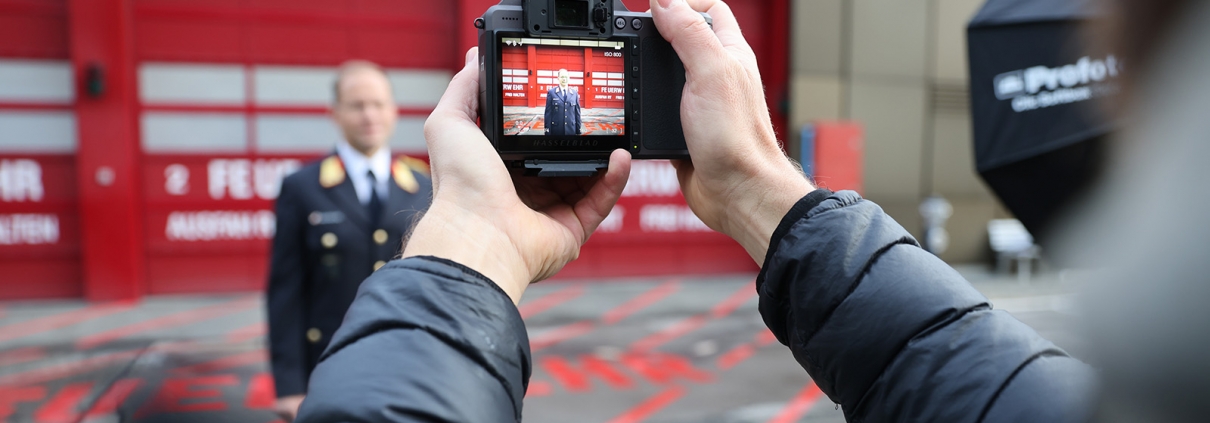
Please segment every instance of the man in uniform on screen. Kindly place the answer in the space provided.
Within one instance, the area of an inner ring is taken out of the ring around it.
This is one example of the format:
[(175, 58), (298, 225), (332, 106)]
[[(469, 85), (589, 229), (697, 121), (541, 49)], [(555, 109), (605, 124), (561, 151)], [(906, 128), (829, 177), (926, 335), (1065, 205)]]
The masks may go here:
[(569, 76), (566, 69), (559, 69), (558, 74), (559, 86), (550, 88), (547, 92), (544, 123), (546, 135), (581, 135), (581, 108), (579, 102), (578, 92), (569, 86)]

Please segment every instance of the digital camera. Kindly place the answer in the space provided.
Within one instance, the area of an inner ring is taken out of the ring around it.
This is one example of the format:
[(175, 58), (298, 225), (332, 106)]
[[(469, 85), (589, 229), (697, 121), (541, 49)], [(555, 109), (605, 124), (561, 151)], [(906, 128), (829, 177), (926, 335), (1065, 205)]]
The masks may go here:
[[(649, 13), (630, 12), (620, 0), (503, 0), (474, 22), (479, 31), (480, 101), (480, 126), (508, 166), (525, 169), (525, 174), (543, 176), (589, 176), (606, 167), (611, 151), (626, 148), (635, 159), (672, 159), (688, 157), (680, 116), (680, 106), (685, 80), (685, 69), (671, 45), (659, 34)], [(707, 23), (712, 23), (708, 15), (702, 14)]]

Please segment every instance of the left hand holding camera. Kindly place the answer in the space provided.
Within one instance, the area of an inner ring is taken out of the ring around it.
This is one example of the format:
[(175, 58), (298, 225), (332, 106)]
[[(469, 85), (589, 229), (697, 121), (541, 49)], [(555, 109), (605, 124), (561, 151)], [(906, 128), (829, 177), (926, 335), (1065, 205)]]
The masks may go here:
[(616, 150), (610, 155), (608, 171), (586, 178), (538, 178), (510, 174), (499, 155), (477, 125), (478, 85), (477, 49), (473, 47), (467, 54), (466, 66), (452, 80), (447, 90), (425, 125), (425, 137), (431, 158), (434, 198), (429, 210), (417, 225), (404, 251), (403, 257), (430, 255), (455, 261), (482, 273), (503, 289), (516, 304), (529, 283), (549, 278), (578, 256), (580, 247), (609, 213), (620, 197), (629, 176), (631, 155), (623, 150)]

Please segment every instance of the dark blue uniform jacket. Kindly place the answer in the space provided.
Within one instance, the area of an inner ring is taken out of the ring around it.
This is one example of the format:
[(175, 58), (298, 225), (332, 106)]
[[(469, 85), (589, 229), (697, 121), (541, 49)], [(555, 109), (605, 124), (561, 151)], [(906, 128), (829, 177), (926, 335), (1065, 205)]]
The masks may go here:
[(372, 221), (367, 207), (360, 204), (351, 181), (334, 154), (322, 161), (310, 164), (284, 179), (276, 205), (276, 232), (273, 240), (267, 294), (268, 337), (272, 371), (277, 395), (284, 396), (305, 393), (308, 378), (356, 295), (359, 285), (376, 269), (399, 255), (404, 233), (410, 228), (415, 214), (427, 208), (431, 200), (431, 183), (426, 172), (402, 164), (406, 159), (397, 160), (391, 172), (410, 172), (412, 179), (402, 178), (414, 192), (409, 192), (392, 178), (389, 196), (383, 203), (379, 222)]
[[(1005, 312), (991, 309), (987, 300), (943, 262), (920, 248), (912, 237), (876, 205), (851, 192), (832, 193), (822, 190), (809, 194), (792, 209), (778, 227), (756, 285), (765, 322), (831, 400), (841, 405), (850, 422), (1074, 422), (1083, 420), (1093, 376), (1090, 369)], [(520, 316), (508, 297), (481, 274), (449, 261), (432, 258), (411, 258), (391, 263), (368, 279), (313, 377), (298, 420), (305, 422), (353, 421), (372, 422), (519, 422), (531, 365), (528, 341)]]

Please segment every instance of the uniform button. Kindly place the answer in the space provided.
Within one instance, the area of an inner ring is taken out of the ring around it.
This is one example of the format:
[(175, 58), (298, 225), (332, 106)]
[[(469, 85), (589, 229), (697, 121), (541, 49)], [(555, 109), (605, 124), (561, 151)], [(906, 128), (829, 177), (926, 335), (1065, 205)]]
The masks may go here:
[(306, 333), (307, 340), (311, 343), (317, 343), (322, 340), (322, 333), (319, 329), (315, 328), (310, 328)]
[(333, 248), (337, 245), (338, 241), (337, 236), (333, 233), (329, 232), (321, 235), (321, 243), (325, 248), (329, 249)]
[(377, 229), (373, 234), (373, 238), (376, 243), (380, 245), (385, 244), (388, 239), (388, 235), (386, 231), (382, 229)]
[(376, 271), (385, 265), (385, 261), (379, 260), (374, 263), (373, 270)]

